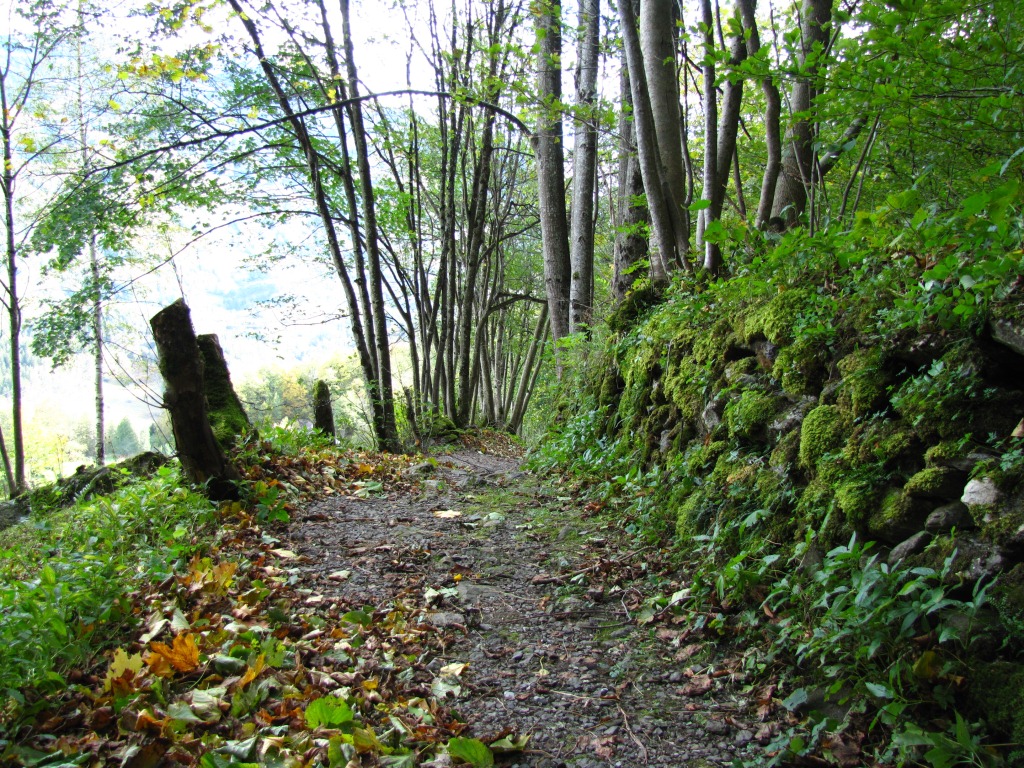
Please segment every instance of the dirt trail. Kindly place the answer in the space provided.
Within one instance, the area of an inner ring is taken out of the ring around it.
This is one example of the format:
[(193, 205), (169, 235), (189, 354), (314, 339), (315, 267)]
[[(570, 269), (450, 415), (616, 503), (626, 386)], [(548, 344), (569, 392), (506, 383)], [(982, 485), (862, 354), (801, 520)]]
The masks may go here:
[(359, 499), (349, 497), (320, 500), (293, 516), (286, 545), (300, 555), (307, 588), (325, 598), (385, 606), (395, 598), (431, 606), (430, 621), (451, 631), (452, 642), (428, 666), (435, 673), (447, 664), (468, 664), (451, 682), (448, 701), (470, 725), (465, 734), (489, 742), (506, 736), (513, 742), (529, 736), (525, 750), (500, 756), (500, 765), (588, 768), (594, 766), (689, 766), (728, 765), (737, 757), (753, 758), (759, 752), (740, 675), (717, 664), (694, 663), (695, 645), (686, 643), (686, 628), (640, 628), (628, 606), (636, 605), (644, 571), (643, 554), (623, 554), (608, 531), (587, 528), (589, 521), (572, 512), (570, 501), (517, 467), (517, 460), (471, 451), (463, 452), (412, 468), (419, 478), (420, 495)]

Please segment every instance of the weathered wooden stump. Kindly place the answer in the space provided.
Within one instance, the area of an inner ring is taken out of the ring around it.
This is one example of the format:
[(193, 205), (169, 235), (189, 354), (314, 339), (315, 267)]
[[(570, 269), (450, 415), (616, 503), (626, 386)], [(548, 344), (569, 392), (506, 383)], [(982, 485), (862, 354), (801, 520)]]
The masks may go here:
[(336, 434), (329, 387), (323, 380), (317, 380), (314, 386), (313, 393), (314, 427), (322, 433), (333, 438)]
[(177, 453), (185, 475), (191, 482), (205, 486), (207, 496), (216, 501), (238, 499), (238, 489), (235, 482), (241, 478), (236, 468), (229, 462), (210, 425), (204, 388), (203, 364), (187, 305), (179, 299), (152, 317), (150, 323), (158, 353), (160, 370), (165, 382), (164, 405), (169, 411)]

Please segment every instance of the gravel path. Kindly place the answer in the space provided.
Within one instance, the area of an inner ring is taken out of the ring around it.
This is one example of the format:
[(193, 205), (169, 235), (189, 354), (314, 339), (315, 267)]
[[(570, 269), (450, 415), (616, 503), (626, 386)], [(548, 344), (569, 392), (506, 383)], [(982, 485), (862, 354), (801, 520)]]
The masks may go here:
[[(643, 553), (624, 553), (614, 534), (573, 509), (573, 502), (518, 468), (515, 460), (468, 450), (415, 467), (420, 495), (370, 499), (336, 498), (319, 501), (294, 516), (286, 545), (298, 554), (311, 593), (381, 606), (397, 599), (431, 606), (430, 621), (449, 630), (451, 641), (429, 667), (436, 672), (451, 666), (449, 702), (470, 724), (465, 734), (492, 743), (500, 739), (524, 748), (499, 756), (500, 765), (587, 768), (599, 766), (728, 766), (737, 757), (756, 760), (768, 731), (749, 712), (755, 704), (735, 660), (693, 661), (714, 655), (685, 628), (663, 624), (640, 627), (634, 619), (646, 578)], [(446, 756), (431, 765), (448, 765)]]

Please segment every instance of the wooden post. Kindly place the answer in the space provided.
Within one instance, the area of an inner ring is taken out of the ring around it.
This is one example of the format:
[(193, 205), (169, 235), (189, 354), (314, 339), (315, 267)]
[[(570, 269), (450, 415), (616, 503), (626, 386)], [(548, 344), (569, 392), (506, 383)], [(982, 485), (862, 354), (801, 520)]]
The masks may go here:
[(214, 501), (238, 499), (238, 489), (234, 481), (241, 479), (238, 471), (229, 461), (215, 438), (209, 421), (203, 383), (203, 365), (187, 305), (180, 299), (151, 317), (150, 323), (158, 353), (160, 370), (165, 382), (164, 405), (169, 411), (178, 456), (187, 480), (205, 486), (207, 496)]

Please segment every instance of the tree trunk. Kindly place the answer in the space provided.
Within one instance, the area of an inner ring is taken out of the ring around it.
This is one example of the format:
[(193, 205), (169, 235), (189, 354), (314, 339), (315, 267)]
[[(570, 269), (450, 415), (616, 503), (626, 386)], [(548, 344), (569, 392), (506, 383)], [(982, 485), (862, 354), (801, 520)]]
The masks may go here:
[(541, 100), (535, 145), (545, 282), (552, 338), (556, 342), (569, 333), (570, 260), (565, 198), (564, 160), (561, 106), (561, 6), (551, 0), (540, 0), (535, 22), (538, 45), (537, 62), (538, 93)]
[[(724, 91), (720, 120), (717, 131), (717, 148), (715, 154), (713, 185), (708, 198), (711, 203), (708, 209), (708, 221), (719, 221), (721, 217), (729, 179), (730, 169), (735, 156), (743, 88), (743, 79), (727, 80), (723, 87)], [(707, 242), (705, 252), (704, 268), (713, 275), (717, 275), (721, 269), (722, 261), (721, 249), (718, 243)], [(736, 36), (731, 39), (729, 67), (734, 72), (742, 63), (747, 53), (743, 36)], [(714, 88), (711, 84), (709, 91), (714, 95)], [(707, 92), (704, 98), (709, 99)]]
[[(368, 274), (373, 326), (375, 336), (377, 368), (379, 375), (377, 384), (382, 414), (382, 422), (378, 441), (383, 451), (396, 452), (402, 450), (398, 440), (394, 409), (392, 375), (386, 309), (383, 296), (383, 278), (378, 238), (378, 229), (368, 147), (360, 102), (352, 102), (348, 108), (353, 133), (361, 187), (368, 267)], [(358, 96), (357, 81), (349, 19), (349, 0), (340, 0), (342, 16), (343, 45), (345, 52), (349, 82), (348, 95), (353, 98)]]
[[(313, 389), (314, 428), (326, 436), (334, 438), (336, 434), (330, 391), (328, 385), (323, 380), (317, 380)], [(414, 424), (414, 414), (410, 413), (410, 422)]]
[(614, 246), (612, 292), (615, 299), (621, 301), (637, 278), (635, 265), (648, 255), (648, 241), (639, 231), (650, 221), (646, 206), (639, 203), (644, 191), (640, 168), (634, 143), (634, 124), (630, 116), (632, 105), (628, 75), (624, 68), (620, 76), (622, 107), (619, 120), (619, 143), (618, 196), (615, 215), (616, 233)]
[(668, 281), (668, 264), (674, 261), (677, 255), (675, 234), (669, 194), (661, 169), (660, 156), (641, 49), (637, 32), (635, 15), (632, 1), (624, 0), (619, 3), (620, 20), (622, 29), (624, 55), (629, 75), (630, 90), (633, 104), (634, 126), (640, 168), (652, 222), (654, 249), (650, 251), (651, 281), (662, 283)]
[(664, 185), (667, 190), (668, 202), (679, 265), (682, 266), (689, 252), (690, 219), (687, 204), (687, 187), (683, 156), (679, 89), (676, 47), (678, 12), (675, 0), (641, 0), (639, 25), (640, 43)]
[(7, 294), (5, 303), (8, 316), (12, 397), (12, 436), (14, 455), (14, 468), (9, 484), (9, 491), (12, 498), (27, 490), (22, 422), (22, 398), (20, 336), (22, 318), (20, 298), (17, 283), (17, 249), (15, 236), (14, 199), (13, 126), (11, 122), (14, 114), (8, 101), (6, 71), (0, 74), (0, 135), (3, 145), (3, 167), (2, 171), (6, 238), (5, 244), (7, 280), (5, 287)]
[(800, 75), (793, 84), (789, 99), (790, 115), (800, 115), (788, 129), (782, 153), (780, 173), (776, 184), (771, 217), (782, 217), (789, 226), (795, 225), (806, 209), (809, 190), (814, 181), (814, 150), (813, 143), (814, 123), (808, 115), (816, 92), (816, 82), (820, 63), (815, 59), (828, 43), (828, 29), (831, 18), (833, 0), (803, 0), (801, 7), (801, 46), (797, 59)]
[[(765, 229), (772, 212), (775, 189), (780, 171), (782, 149), (780, 125), (781, 109), (781, 100), (778, 88), (769, 74), (761, 82), (766, 104), (765, 111), (765, 124), (767, 159), (763, 174), (760, 197), (755, 222), (757, 229)], [(746, 44), (748, 58), (755, 58), (760, 50), (760, 42), (756, 18), (756, 0), (738, 0), (743, 28), (747, 38)]]
[(579, 9), (579, 26), (582, 31), (578, 48), (578, 62), (576, 74), (576, 106), (583, 118), (577, 121), (573, 165), (573, 199), (571, 211), (571, 235), (570, 334), (589, 326), (592, 316), (593, 300), (594, 244), (594, 206), (597, 163), (597, 140), (595, 107), (598, 66), (600, 0), (582, 0)]
[(152, 317), (150, 323), (157, 349), (160, 370), (165, 382), (164, 405), (169, 411), (178, 456), (187, 480), (204, 487), (206, 495), (214, 501), (238, 499), (238, 489), (235, 483), (240, 477), (238, 471), (227, 459), (215, 437), (209, 421), (204, 386), (203, 365), (188, 308), (182, 300), (178, 300)]

